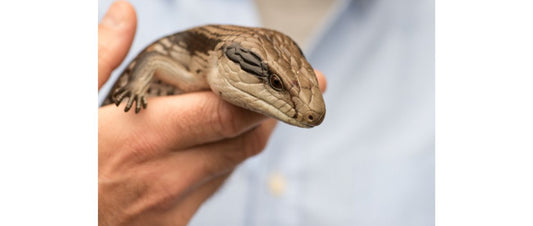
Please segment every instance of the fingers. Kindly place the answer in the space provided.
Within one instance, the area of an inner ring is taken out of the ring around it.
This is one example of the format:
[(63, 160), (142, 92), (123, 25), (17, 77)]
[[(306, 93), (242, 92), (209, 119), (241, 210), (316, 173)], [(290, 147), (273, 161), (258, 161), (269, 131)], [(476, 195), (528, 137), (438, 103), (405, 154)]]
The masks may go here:
[[(184, 149), (199, 144), (207, 143), (227, 138), (235, 137), (257, 125), (267, 117), (232, 105), (222, 100), (211, 92), (196, 92), (173, 96), (156, 97), (149, 99), (149, 105), (148, 109), (137, 114), (129, 113), (124, 113), (121, 109), (111, 105), (102, 107), (101, 110), (110, 120), (102, 119), (100, 124), (108, 130), (118, 130), (126, 136), (133, 137), (152, 143), (150, 148), (161, 150), (178, 149)], [(130, 125), (130, 128), (122, 126), (118, 127), (118, 125)], [(145, 147), (138, 147), (138, 149), (145, 149)]]
[(315, 69), (315, 74), (316, 74), (320, 89), (322, 92), (323, 94), (326, 90), (327, 86), (327, 82), (325, 77), (323, 73), (318, 70)]
[(136, 28), (136, 15), (133, 7), (130, 3), (120, 0), (113, 3), (103, 18), (98, 27), (98, 89), (107, 81), (112, 70), (119, 66), (125, 57), (132, 43)]
[[(190, 149), (185, 152), (177, 152), (171, 153), (169, 157), (164, 161), (168, 164), (176, 168), (173, 170), (169, 170), (170, 174), (176, 175), (179, 170), (185, 168), (189, 177), (191, 184), (200, 184), (207, 178), (213, 178), (229, 172), (246, 159), (259, 153), (264, 149), (276, 125), (277, 121), (273, 119), (268, 119), (257, 127), (236, 137), (208, 144), (203, 145)], [(174, 187), (180, 187), (180, 183), (183, 183), (182, 179), (174, 176), (172, 178), (178, 178), (172, 182)]]
[[(132, 208), (139, 210), (148, 209), (167, 209), (173, 206), (195, 204), (190, 207), (195, 208), (215, 191), (222, 182), (211, 184), (212, 181), (225, 176), (229, 174), (236, 166), (247, 158), (260, 152), (266, 144), (276, 124), (275, 120), (269, 119), (257, 127), (237, 137), (209, 144), (199, 146), (186, 151), (172, 152), (151, 161), (145, 162), (140, 165), (135, 172), (136, 177), (141, 181), (150, 181), (149, 188), (145, 191), (150, 194), (145, 201), (140, 202)], [(191, 216), (186, 211), (181, 219), (186, 219)], [(192, 214), (193, 210), (187, 210)], [(207, 185), (207, 189), (203, 187)]]
[(154, 183), (167, 189), (175, 189), (171, 194), (183, 194), (183, 192), (202, 185), (213, 178), (221, 176), (230, 172), (239, 164), (246, 159), (257, 154), (264, 149), (271, 134), (276, 124), (275, 119), (269, 119), (257, 127), (237, 137), (213, 143), (202, 145), (185, 151), (173, 152), (155, 161), (147, 163), (142, 167), (146, 169), (139, 172), (145, 172), (151, 175), (158, 175), (153, 179)]

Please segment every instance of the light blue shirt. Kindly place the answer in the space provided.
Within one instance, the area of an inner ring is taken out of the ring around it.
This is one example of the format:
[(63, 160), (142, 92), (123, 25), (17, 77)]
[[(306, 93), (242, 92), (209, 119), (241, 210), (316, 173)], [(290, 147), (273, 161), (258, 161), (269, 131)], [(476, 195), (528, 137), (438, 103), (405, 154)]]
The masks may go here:
[[(302, 129), (279, 123), (266, 150), (241, 165), (218, 192), (202, 206), (192, 220), (191, 225), (231, 225), (235, 226), (290, 225), (358, 225), (425, 226), (434, 224), (434, 2), (430, 0), (355, 0), (341, 2), (341, 8), (314, 39), (314, 44), (304, 51), (312, 65), (327, 75), (328, 87), (325, 97), (327, 112), (324, 122), (318, 127), (311, 129)], [(190, 26), (207, 23), (229, 23), (245, 25), (259, 25), (253, 1), (240, 0), (226, 1), (139, 1), (132, 1), (137, 8), (139, 22), (137, 36), (129, 58), (154, 39)], [(100, 1), (100, 19), (110, 2)]]

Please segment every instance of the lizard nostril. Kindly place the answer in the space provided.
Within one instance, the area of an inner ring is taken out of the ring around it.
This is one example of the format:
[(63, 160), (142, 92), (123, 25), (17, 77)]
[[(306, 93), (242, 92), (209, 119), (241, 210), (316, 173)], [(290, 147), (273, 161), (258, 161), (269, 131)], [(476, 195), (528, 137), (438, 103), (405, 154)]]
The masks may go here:
[(324, 114), (319, 114), (315, 112), (308, 112), (305, 116), (305, 120), (307, 125), (314, 126), (320, 125), (323, 120), (323, 118)]

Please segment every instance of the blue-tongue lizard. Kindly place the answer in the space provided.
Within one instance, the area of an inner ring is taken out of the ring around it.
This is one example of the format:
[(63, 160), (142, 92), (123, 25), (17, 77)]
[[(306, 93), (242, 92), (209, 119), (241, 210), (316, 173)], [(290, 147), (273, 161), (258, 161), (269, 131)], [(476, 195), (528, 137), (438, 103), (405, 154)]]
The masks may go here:
[(224, 25), (208, 25), (193, 28), (164, 37), (152, 43), (136, 56), (119, 77), (104, 104), (114, 103), (118, 106), (127, 97), (126, 112), (134, 107), (136, 113), (147, 107), (147, 97), (176, 94), (210, 89), (227, 102), (277, 119), (292, 125), (307, 128), (317, 126), (323, 121), (325, 114), (325, 105), (314, 70), (307, 61), (297, 44), (289, 37), (279, 32), (270, 29)]

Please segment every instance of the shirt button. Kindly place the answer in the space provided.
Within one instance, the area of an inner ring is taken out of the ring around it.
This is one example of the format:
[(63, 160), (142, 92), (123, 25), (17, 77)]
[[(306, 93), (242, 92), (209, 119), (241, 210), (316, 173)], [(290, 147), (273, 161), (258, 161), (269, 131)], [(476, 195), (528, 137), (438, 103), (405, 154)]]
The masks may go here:
[(268, 185), (270, 193), (274, 196), (280, 197), (285, 191), (286, 187), (286, 180), (284, 176), (280, 173), (276, 172), (277, 173), (271, 173), (269, 176), (268, 181)]

